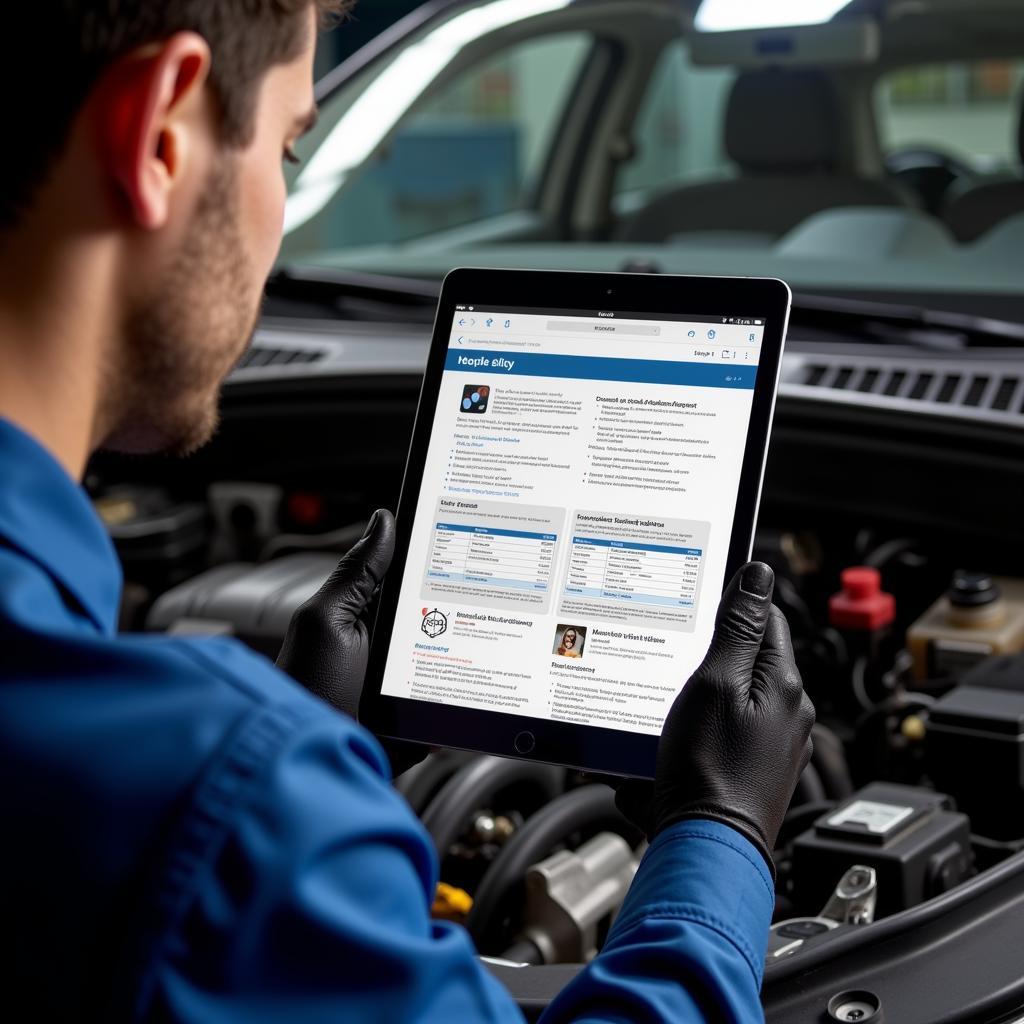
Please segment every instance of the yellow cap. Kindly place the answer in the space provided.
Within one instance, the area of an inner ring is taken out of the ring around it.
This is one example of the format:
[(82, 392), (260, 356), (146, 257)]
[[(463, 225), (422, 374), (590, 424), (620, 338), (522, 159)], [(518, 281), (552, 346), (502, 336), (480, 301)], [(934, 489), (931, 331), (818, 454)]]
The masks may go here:
[(921, 741), (925, 738), (926, 728), (924, 720), (919, 715), (909, 715), (901, 722), (901, 734), (908, 740), (917, 742)]
[(473, 906), (473, 898), (463, 889), (439, 882), (437, 888), (431, 912), (435, 919), (445, 920), (460, 923), (464, 922)]

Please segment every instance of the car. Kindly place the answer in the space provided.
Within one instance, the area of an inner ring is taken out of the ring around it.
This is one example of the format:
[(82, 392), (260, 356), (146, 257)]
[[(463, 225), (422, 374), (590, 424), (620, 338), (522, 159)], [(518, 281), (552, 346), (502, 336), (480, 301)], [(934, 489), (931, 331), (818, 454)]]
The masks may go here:
[[(803, 25), (787, 24), (791, 4), (673, 0), (438, 0), (424, 5), (329, 73), (317, 87), (321, 118), (290, 169), (285, 239), (253, 344), (224, 387), (221, 431), (210, 446), (181, 462), (98, 455), (86, 481), (125, 565), (124, 629), (231, 632), (273, 656), (292, 609), (319, 584), (376, 506), (396, 506), (441, 277), (458, 265), (784, 277), (796, 293), (755, 550), (778, 570), (777, 599), (789, 619), (804, 681), (818, 708), (814, 758), (797, 791), (777, 848), (777, 907), (762, 998), (769, 1024), (819, 1020), (1024, 1021), (1024, 547), (1024, 5), (1016, 0), (852, 0)], [(629, 879), (640, 839), (615, 810), (608, 787), (549, 766), (442, 750), (397, 783), (436, 841), (444, 881), (434, 912), (467, 923), (479, 951), (534, 1017), (600, 944)], [(872, 629), (848, 615), (850, 602), (892, 594), (893, 618)], [(608, 895), (599, 905), (580, 900), (581, 878)]]
[(395, 29), (398, 36), (342, 66), (322, 84), (320, 125), (297, 151), (303, 162), (293, 170), (281, 265), (437, 278), (458, 263), (512, 266), (778, 274), (804, 292), (906, 303), (930, 294), (930, 307), (1020, 319), (1018, 274), (1024, 187), (1020, 134), (1021, 12), (1017, 3), (850, 3), (830, 22), (786, 31), (688, 32), (695, 5), (672, 0), (541, 0), (526, 4), (430, 4)]

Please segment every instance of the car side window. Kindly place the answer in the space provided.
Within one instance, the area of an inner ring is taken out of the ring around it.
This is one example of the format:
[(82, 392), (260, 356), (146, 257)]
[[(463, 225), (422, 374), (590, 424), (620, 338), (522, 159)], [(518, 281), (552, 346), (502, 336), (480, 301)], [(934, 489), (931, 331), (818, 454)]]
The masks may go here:
[(1017, 134), (1020, 98), (1024, 89), (1024, 60), (985, 60), (981, 61), (920, 65), (901, 69), (882, 76), (876, 85), (875, 104), (880, 138), (885, 155), (912, 150), (926, 151), (951, 157), (977, 174), (1001, 174), (1019, 165)]
[(723, 126), (729, 90), (737, 72), (730, 68), (698, 68), (691, 64), (685, 42), (679, 39), (665, 47), (650, 78), (634, 122), (632, 134), (633, 155), (620, 166), (615, 185), (616, 208), (622, 212), (642, 202), (648, 196), (671, 186), (722, 175), (730, 166), (723, 147)]
[(559, 33), (521, 41), (458, 73), (415, 106), (401, 122), (390, 141), (361, 165), (325, 209), (317, 226), (323, 248), (376, 243), (397, 243), (526, 208), (541, 173), (562, 113), (593, 44), (590, 33)]

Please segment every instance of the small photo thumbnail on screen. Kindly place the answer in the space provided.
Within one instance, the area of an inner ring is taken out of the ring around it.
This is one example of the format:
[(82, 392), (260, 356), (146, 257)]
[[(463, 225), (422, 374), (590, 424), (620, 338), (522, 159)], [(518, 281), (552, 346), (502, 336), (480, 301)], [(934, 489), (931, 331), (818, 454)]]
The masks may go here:
[(559, 624), (556, 629), (553, 647), (553, 653), (559, 656), (570, 658), (582, 658), (587, 632), (587, 627), (567, 624)]
[(460, 408), (460, 412), (481, 414), (485, 413), (489, 402), (489, 385), (466, 385), (464, 389)]

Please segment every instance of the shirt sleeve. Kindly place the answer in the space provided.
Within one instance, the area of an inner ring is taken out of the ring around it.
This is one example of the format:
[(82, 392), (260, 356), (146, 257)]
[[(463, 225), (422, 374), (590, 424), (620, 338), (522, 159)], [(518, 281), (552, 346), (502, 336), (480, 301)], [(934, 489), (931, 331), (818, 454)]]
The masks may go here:
[[(390, 783), (385, 758), (374, 738), (353, 723), (322, 712), (299, 722), (268, 714), (242, 730), (201, 788), (167, 874), (172, 883), (160, 900), (163, 917), (146, 960), (134, 1019), (189, 1024), (324, 1024), (342, 1021), (487, 1024), (523, 1020), (511, 996), (480, 964), (465, 930), (430, 919), (429, 910), (437, 879), (436, 858), (428, 836)], [(765, 870), (757, 870), (757, 853), (723, 825), (689, 822), (673, 827), (651, 845), (602, 955), (559, 996), (544, 1021), (754, 1020), (760, 1014), (757, 997), (771, 898)]]
[(666, 830), (651, 843), (600, 955), (563, 990), (542, 1017), (542, 1024), (569, 1022), (615, 1024), (638, 1021), (699, 1022), (703, 1021), (754, 1022), (764, 1020), (759, 995), (774, 899), (772, 879), (760, 853), (736, 831), (714, 821), (684, 821)]
[(457, 1022), (521, 1022), (523, 1017), (505, 989), (478, 964), (469, 935), (459, 926), (431, 920), (429, 912), (437, 880), (436, 857), (429, 837), (390, 782), (387, 760), (375, 739), (354, 723), (322, 711), (296, 726), (286, 715), (264, 713), (244, 730), (202, 786), (166, 872), (173, 884), (161, 899), (163, 921), (142, 976), (134, 1020), (188, 1024), (303, 1024)]

